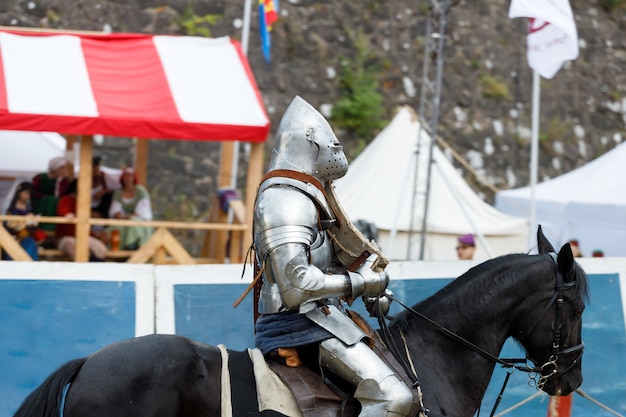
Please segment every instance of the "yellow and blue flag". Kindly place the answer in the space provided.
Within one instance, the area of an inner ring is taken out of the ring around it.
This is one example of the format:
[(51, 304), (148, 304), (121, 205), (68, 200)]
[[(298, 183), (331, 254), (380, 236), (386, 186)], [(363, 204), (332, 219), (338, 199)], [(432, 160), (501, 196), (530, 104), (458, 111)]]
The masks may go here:
[(278, 11), (279, 9), (278, 0), (259, 0), (259, 8), (260, 30), (262, 45), (262, 50), (265, 57), (268, 62), (270, 61), (270, 51), (271, 45), (270, 32), (272, 28), (272, 24), (278, 20)]

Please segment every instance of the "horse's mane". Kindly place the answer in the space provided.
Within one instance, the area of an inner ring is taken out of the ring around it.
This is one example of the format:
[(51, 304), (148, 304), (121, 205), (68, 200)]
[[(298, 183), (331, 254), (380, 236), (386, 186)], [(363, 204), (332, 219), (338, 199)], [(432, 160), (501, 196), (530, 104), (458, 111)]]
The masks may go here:
[[(446, 298), (453, 296), (461, 289), (469, 285), (488, 285), (485, 283), (493, 283), (498, 279), (503, 280), (510, 275), (501, 273), (505, 269), (516, 269), (528, 267), (530, 263), (541, 262), (548, 260), (553, 261), (549, 254), (531, 255), (523, 253), (505, 254), (504, 255), (491, 259), (473, 267), (455, 279), (450, 283), (438, 291), (433, 295), (413, 306), (412, 308), (423, 313), (427, 313), (430, 308), (435, 304)], [(577, 263), (575, 265), (576, 282), (575, 289), (581, 297), (588, 301), (588, 281), (585, 273)], [(390, 325), (399, 325), (401, 329), (406, 330), (409, 325), (408, 319), (412, 316), (408, 311), (403, 311), (393, 319)], [(485, 279), (478, 280), (477, 277), (481, 277)]]
[(484, 277), (488, 281), (492, 282), (498, 274), (500, 274), (503, 267), (521, 266), (528, 260), (528, 256), (524, 254), (508, 254), (491, 259), (475, 266), (471, 268), (431, 296), (415, 305), (415, 309), (426, 310), (435, 302), (443, 298), (456, 293), (460, 289), (466, 286), (469, 282), (473, 282), (476, 277)]

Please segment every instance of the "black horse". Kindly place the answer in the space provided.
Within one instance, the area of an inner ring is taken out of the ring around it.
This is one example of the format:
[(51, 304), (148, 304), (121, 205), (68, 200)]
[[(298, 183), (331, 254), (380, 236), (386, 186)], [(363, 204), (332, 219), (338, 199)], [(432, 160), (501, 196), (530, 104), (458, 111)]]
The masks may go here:
[[(431, 411), (431, 416), (471, 417), (479, 407), (504, 343), (511, 336), (526, 349), (527, 362), (518, 367), (529, 371), (529, 379), (550, 395), (567, 395), (582, 384), (581, 360), (583, 345), (581, 340), (582, 318), (588, 287), (586, 274), (575, 261), (568, 243), (557, 254), (539, 229), (538, 234), (539, 255), (513, 254), (493, 259), (474, 267), (431, 297), (397, 316), (384, 332), (392, 338), (388, 343), (402, 347), (403, 356), (400, 360), (414, 365), (423, 394), (423, 405)], [(25, 399), (14, 417), (101, 417), (250, 416), (281, 416), (275, 411), (258, 411), (255, 383), (248, 352), (230, 352), (230, 401), (223, 405), (220, 379), (222, 357), (218, 349), (182, 337), (167, 335), (151, 335), (111, 344), (85, 358), (70, 361), (52, 374)], [(228, 413), (222, 415), (224, 405)]]

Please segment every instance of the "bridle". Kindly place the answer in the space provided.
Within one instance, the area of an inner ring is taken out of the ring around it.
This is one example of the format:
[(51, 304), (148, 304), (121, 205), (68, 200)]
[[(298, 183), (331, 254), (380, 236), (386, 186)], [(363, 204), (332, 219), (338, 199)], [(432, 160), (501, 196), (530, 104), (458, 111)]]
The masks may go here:
[[(556, 253), (552, 252), (550, 254), (555, 266), (556, 279), (555, 292), (544, 309), (526, 331), (521, 331), (517, 339), (520, 343), (531, 334), (556, 302), (556, 319), (554, 329), (552, 348), (553, 352), (545, 363), (540, 366), (529, 366), (527, 362), (540, 363), (527, 354), (524, 359), (501, 359), (443, 326), (416, 310), (406, 305), (389, 294), (386, 295), (392, 300), (396, 302), (409, 312), (425, 321), (447, 336), (487, 359), (499, 364), (508, 369), (515, 369), (529, 374), (529, 385), (541, 390), (550, 378), (558, 377), (570, 371), (579, 361), (584, 349), (584, 342), (563, 350), (563, 314), (564, 292), (575, 288), (577, 281), (565, 282), (558, 268)], [(380, 327), (380, 332), (384, 342), (394, 355), (414, 382), (414, 386), (419, 386), (419, 379), (414, 368), (406, 364), (399, 350), (392, 337), (384, 317), (380, 316), (378, 320)], [(577, 356), (567, 368), (559, 370), (557, 363), (559, 357), (577, 352)], [(512, 373), (508, 371), (500, 393), (500, 398)], [(422, 405), (422, 414), (428, 416), (430, 411)], [(492, 414), (494, 414), (499, 402), (499, 398), (494, 407)], [(409, 355), (408, 349), (405, 348), (406, 355)]]
[[(529, 369), (529, 385), (534, 386), (539, 390), (543, 388), (548, 379), (562, 375), (570, 371), (578, 362), (584, 350), (584, 343), (582, 342), (574, 346), (560, 350), (563, 345), (563, 336), (562, 332), (563, 324), (563, 302), (564, 304), (563, 292), (575, 288), (576, 281), (564, 282), (563, 277), (557, 266), (557, 256), (553, 251), (550, 255), (554, 262), (556, 271), (556, 284), (555, 291), (548, 304), (527, 330), (520, 333), (517, 339), (520, 343), (531, 333), (548, 312), (552, 306), (556, 303), (556, 315), (553, 338), (552, 348), (553, 352), (547, 361), (543, 365)], [(557, 362), (560, 356), (570, 355), (577, 352), (577, 356), (568, 367), (562, 370), (558, 369)], [(526, 357), (534, 363), (540, 363), (528, 355)], [(538, 374), (539, 376), (539, 382), (535, 381)]]

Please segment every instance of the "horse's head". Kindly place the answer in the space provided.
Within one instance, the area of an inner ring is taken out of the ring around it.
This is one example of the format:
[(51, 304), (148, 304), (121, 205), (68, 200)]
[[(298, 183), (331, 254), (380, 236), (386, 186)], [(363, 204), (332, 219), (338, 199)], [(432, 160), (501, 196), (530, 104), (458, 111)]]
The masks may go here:
[(581, 385), (582, 379), (581, 359), (584, 345), (582, 341), (582, 316), (587, 296), (588, 286), (586, 274), (575, 261), (569, 242), (565, 244), (556, 256), (552, 246), (545, 237), (540, 226), (537, 235), (539, 254), (551, 254), (549, 269), (554, 280), (554, 290), (546, 306), (527, 318), (531, 323), (526, 330), (522, 329), (517, 338), (526, 349), (529, 359), (535, 364), (539, 379), (537, 386), (550, 395), (568, 395)]

